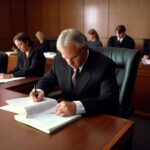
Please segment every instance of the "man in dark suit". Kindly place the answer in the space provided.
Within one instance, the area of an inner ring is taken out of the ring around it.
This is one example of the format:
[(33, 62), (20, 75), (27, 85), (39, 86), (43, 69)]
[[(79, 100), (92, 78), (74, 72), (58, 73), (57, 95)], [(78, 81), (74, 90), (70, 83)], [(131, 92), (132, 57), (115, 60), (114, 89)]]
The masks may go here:
[[(59, 84), (62, 91), (63, 96), (63, 100), (57, 105), (56, 110), (56, 114), (61, 116), (65, 116), (77, 114), (83, 114), (90, 115), (103, 113), (107, 113), (116, 114), (118, 110), (118, 89), (115, 74), (115, 64), (112, 60), (101, 54), (95, 52), (88, 48), (88, 44), (87, 39), (81, 32), (75, 29), (69, 29), (63, 31), (60, 35), (57, 41), (57, 48), (59, 52), (55, 58), (54, 63), (52, 67), (41, 79), (37, 84), (38, 92), (38, 97), (35, 96), (35, 90), (32, 90), (30, 94), (31, 98), (35, 101), (39, 101), (42, 100), (43, 96), (48, 94), (55, 84)], [(78, 76), (76, 76), (76, 82), (72, 81), (72, 76), (79, 71)]]
[(108, 41), (108, 47), (118, 47), (125, 48), (134, 49), (135, 45), (135, 42), (134, 41), (130, 36), (126, 35), (126, 29), (124, 25), (118, 25), (115, 30), (116, 36), (111, 36)]
[(44, 37), (44, 33), (42, 31), (38, 31), (38, 33), (37, 31), (35, 35), (39, 42), (38, 46), (37, 44), (38, 49), (41, 49), (43, 53), (44, 52), (56, 52), (56, 39), (54, 38), (49, 38), (49, 39)]

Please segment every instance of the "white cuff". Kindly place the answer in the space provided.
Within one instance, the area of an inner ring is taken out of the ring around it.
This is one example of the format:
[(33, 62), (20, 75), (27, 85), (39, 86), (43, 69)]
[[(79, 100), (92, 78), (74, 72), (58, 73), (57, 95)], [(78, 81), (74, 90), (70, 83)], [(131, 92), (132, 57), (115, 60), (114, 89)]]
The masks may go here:
[(77, 111), (76, 109), (76, 114), (84, 114), (85, 113), (85, 109), (81, 101), (73, 101), (76, 105)]

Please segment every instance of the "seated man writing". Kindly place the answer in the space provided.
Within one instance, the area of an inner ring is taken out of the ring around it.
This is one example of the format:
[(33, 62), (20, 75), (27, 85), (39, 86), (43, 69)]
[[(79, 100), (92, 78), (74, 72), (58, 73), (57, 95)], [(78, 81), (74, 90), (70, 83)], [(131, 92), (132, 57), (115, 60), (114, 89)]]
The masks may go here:
[(38, 91), (38, 96), (35, 96), (36, 94), (35, 90), (32, 90), (30, 94), (32, 100), (37, 101), (41, 101), (43, 97), (49, 93), (54, 86), (54, 85), (58, 84), (62, 90), (63, 98), (61, 102), (57, 104), (56, 110), (56, 114), (62, 116), (67, 116), (76, 114), (80, 114), (91, 115), (105, 113), (113, 114), (117, 114), (119, 104), (118, 97), (118, 88), (116, 79), (115, 74), (115, 63), (110, 59), (103, 55), (99, 53), (95, 52), (88, 48), (88, 44), (87, 39), (81, 32), (75, 29), (68, 29), (63, 31), (62, 31), (57, 41), (57, 48), (59, 52), (56, 57), (52, 67), (40, 80), (37, 85)]

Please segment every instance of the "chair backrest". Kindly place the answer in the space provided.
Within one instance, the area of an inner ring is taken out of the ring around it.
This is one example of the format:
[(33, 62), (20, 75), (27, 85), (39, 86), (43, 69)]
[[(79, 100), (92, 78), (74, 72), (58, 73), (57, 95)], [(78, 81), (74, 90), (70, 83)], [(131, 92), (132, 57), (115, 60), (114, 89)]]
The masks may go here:
[(8, 59), (8, 55), (3, 52), (0, 52), (0, 73), (6, 73), (7, 71)]
[(143, 54), (145, 54), (150, 55), (150, 39), (144, 39), (143, 42)]
[(57, 39), (55, 38), (49, 38), (48, 40), (49, 44), (49, 48), (51, 52), (57, 52), (56, 43)]
[(101, 53), (107, 56), (113, 60), (116, 64), (117, 65), (116, 72), (116, 77), (119, 89), (119, 100), (120, 104), (119, 111), (119, 116), (126, 118), (130, 116), (133, 109), (131, 99), (132, 99), (132, 95), (135, 82), (138, 68), (139, 60), (140, 62), (141, 53), (140, 51), (128, 49), (122, 48), (117, 48), (113, 47), (103, 48), (99, 47), (101, 48), (94, 48), (93, 50)]

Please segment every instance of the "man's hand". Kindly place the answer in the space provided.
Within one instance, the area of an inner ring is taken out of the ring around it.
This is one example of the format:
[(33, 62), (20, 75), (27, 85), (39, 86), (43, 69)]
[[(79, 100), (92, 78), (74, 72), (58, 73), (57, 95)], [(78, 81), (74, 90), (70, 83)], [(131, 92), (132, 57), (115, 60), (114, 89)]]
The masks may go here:
[(60, 116), (69, 116), (77, 114), (76, 113), (76, 106), (74, 102), (65, 101), (61, 101), (61, 102), (57, 104), (56, 109), (56, 114)]
[(40, 90), (35, 91), (34, 88), (30, 93), (29, 95), (31, 99), (35, 102), (42, 101), (44, 96), (45, 96), (45, 95), (44, 91)]

